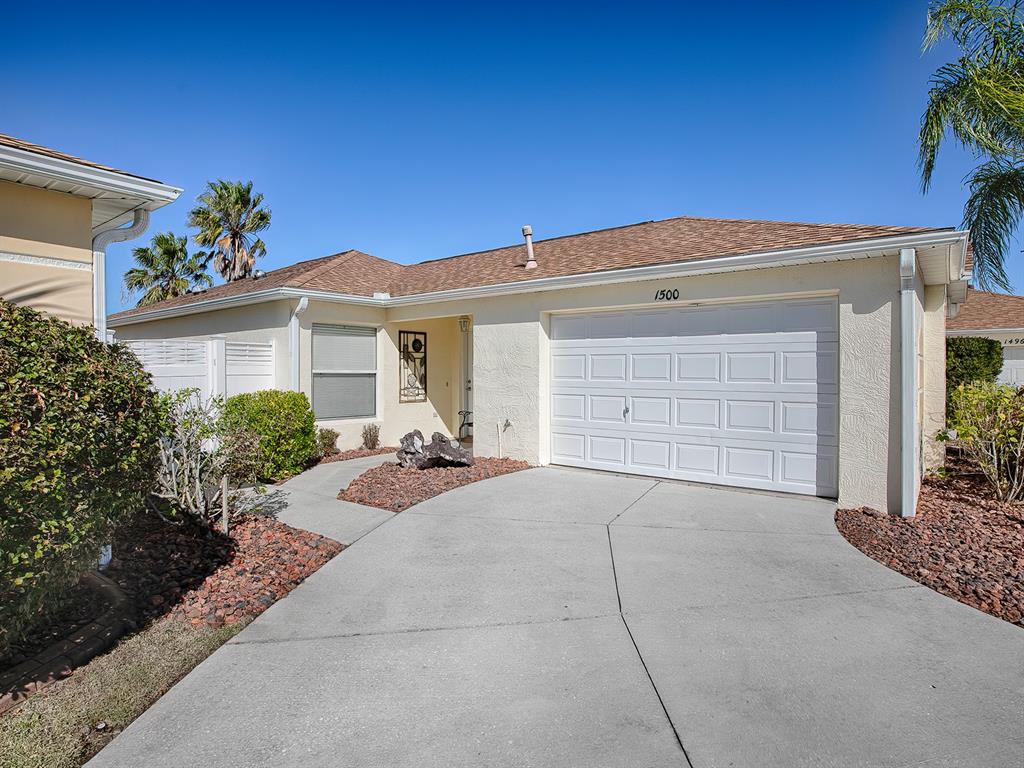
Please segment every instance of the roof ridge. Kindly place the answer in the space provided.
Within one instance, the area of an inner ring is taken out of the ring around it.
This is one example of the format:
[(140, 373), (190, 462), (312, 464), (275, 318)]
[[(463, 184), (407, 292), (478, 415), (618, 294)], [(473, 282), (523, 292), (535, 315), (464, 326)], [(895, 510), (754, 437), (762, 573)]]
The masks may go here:
[[(346, 263), (357, 256), (363, 256), (399, 269), (406, 266), (356, 249), (348, 249), (336, 254), (322, 265), (302, 274), (298, 277), (303, 279), (294, 282), (288, 281), (292, 287), (303, 287), (318, 277), (340, 265)], [(390, 283), (386, 286), (390, 291)], [(347, 257), (342, 259), (336, 257)]]
[[(954, 229), (950, 227), (920, 227), (897, 225), (841, 223), (823, 223), (765, 219), (742, 219), (681, 215), (662, 219), (653, 219), (546, 238), (533, 240), (535, 245), (561, 240), (649, 225), (683, 220), (728, 223), (771, 224), (816, 227), (829, 227), (849, 229), (865, 229), (923, 231)], [(429, 264), (503, 250), (523, 247), (523, 243), (512, 244), (419, 261), (406, 266), (418, 266), (424, 264)]]
[[(330, 255), (323, 257), (324, 263), (307, 271), (303, 272), (296, 276), (295, 280), (290, 280), (286, 282), (293, 287), (300, 287), (309, 282), (312, 278), (333, 267), (350, 259), (355, 253), (354, 249), (346, 249), (346, 250)], [(342, 259), (339, 257), (347, 257)]]

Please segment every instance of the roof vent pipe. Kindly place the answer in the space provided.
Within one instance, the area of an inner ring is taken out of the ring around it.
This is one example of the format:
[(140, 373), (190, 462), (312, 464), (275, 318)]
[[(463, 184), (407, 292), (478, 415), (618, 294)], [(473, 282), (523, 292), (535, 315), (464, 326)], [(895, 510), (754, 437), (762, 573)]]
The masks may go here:
[(535, 257), (532, 238), (532, 228), (529, 224), (522, 227), (522, 233), (525, 239), (527, 252), (527, 261), (525, 265), (525, 269), (534, 269), (538, 266)]

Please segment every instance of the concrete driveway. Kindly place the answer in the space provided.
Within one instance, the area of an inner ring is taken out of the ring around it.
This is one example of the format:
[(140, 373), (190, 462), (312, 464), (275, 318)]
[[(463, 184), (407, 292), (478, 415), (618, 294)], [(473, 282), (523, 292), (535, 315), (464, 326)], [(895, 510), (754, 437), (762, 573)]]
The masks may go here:
[(355, 543), (202, 664), (96, 757), (90, 766), (586, 766), (838, 766), (1019, 767), (1024, 763), (1024, 632), (921, 587), (862, 555), (836, 533), (829, 502), (731, 491), (571, 470), (537, 469), (469, 485), (394, 516), (330, 500), (338, 486), (322, 467), (298, 480), (294, 517), (356, 537)]

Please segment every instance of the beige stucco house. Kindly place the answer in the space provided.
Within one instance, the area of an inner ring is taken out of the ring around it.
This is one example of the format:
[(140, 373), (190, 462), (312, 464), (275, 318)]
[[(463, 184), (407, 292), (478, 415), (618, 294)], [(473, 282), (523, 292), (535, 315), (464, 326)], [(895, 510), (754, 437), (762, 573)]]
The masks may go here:
[(105, 250), (109, 243), (138, 237), (147, 227), (149, 212), (174, 201), (182, 190), (12, 137), (0, 134), (0, 296), (10, 301), (25, 304), (75, 323), (94, 324), (103, 338), (106, 314), (104, 287)]
[(386, 444), (412, 429), (465, 436), (459, 411), (471, 411), (474, 450), (478, 455), (513, 456), (539, 464), (554, 464), (838, 498), (840, 504), (912, 513), (923, 467), (941, 461), (941, 450), (927, 438), (942, 426), (944, 407), (944, 352), (947, 308), (963, 301), (968, 276), (966, 233), (947, 229), (811, 224), (681, 217), (538, 241), (524, 227), (525, 243), (405, 266), (355, 251), (342, 252), (110, 317), (118, 338), (151, 350), (167, 344), (222, 343), (266, 351), (267, 382), (308, 393), (320, 423), (340, 429), (345, 445), (357, 445), (363, 423), (379, 422)]
[(947, 322), (947, 335), (951, 337), (958, 336), (974, 336), (994, 339), (1001, 343), (1003, 351), (1003, 368), (998, 378), (999, 382), (1017, 386), (1024, 385), (1024, 297), (969, 289), (964, 303)]

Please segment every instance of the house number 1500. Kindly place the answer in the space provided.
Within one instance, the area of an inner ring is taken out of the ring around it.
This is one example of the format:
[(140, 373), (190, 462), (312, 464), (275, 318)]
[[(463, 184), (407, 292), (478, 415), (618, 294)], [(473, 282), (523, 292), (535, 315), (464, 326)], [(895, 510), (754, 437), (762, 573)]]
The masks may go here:
[(655, 301), (666, 301), (679, 300), (679, 289), (663, 289), (657, 291), (655, 295)]

